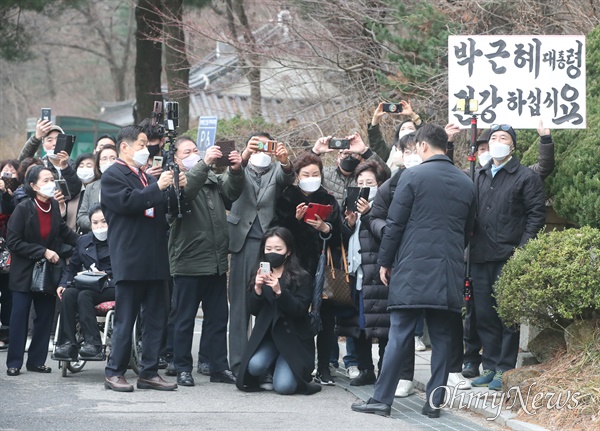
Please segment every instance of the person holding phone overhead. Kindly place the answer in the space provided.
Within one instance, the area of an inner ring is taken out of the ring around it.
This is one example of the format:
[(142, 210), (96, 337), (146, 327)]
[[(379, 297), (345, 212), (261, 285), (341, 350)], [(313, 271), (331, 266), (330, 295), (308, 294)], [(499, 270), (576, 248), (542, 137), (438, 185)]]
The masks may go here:
[(41, 144), (45, 154), (42, 158), (42, 162), (53, 173), (54, 179), (59, 179), (63, 178), (66, 182), (71, 196), (74, 197), (78, 195), (82, 188), (82, 182), (78, 177), (73, 160), (69, 159), (70, 155), (66, 151), (62, 151), (55, 155), (54, 151), (59, 134), (64, 134), (63, 130), (60, 126), (52, 124), (48, 119), (38, 119), (36, 126), (36, 130), (27, 141), (22, 148), (17, 160), (22, 161), (26, 158), (34, 157)]
[[(247, 292), (248, 303), (251, 313), (256, 316), (256, 322), (243, 356), (237, 383), (237, 388), (244, 391), (271, 390), (283, 395), (298, 393), (309, 395), (321, 391), (321, 386), (311, 382), (311, 373), (314, 363), (314, 345), (308, 313), (308, 309), (312, 299), (312, 278), (302, 267), (296, 256), (293, 237), (289, 230), (281, 227), (276, 227), (268, 230), (261, 239), (259, 259), (253, 270), (254, 278), (249, 284)], [(265, 375), (273, 373), (272, 383), (268, 386), (263, 383)]]
[[(296, 252), (301, 265), (313, 278), (315, 274), (324, 239), (328, 239), (328, 244), (334, 252), (340, 247), (342, 219), (339, 205), (335, 197), (326, 190), (321, 184), (323, 173), (323, 167), (320, 157), (311, 152), (304, 152), (295, 160), (295, 167), (297, 178), (297, 184), (287, 187), (277, 201), (275, 215), (272, 226), (280, 226), (289, 229), (298, 245)], [(318, 363), (316, 381), (322, 384), (329, 385), (335, 384), (329, 370), (329, 359), (334, 338), (335, 315), (333, 309), (327, 302), (323, 301), (321, 316), (323, 329), (317, 336)], [(316, 204), (332, 206), (331, 214), (324, 220), (317, 215), (312, 219), (304, 219), (310, 204)]]

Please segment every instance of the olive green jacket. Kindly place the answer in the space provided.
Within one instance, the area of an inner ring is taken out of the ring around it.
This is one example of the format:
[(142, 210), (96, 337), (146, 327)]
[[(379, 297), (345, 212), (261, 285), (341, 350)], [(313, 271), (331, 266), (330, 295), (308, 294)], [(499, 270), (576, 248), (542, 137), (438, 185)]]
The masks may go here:
[(190, 171), (186, 172), (187, 184), (184, 189), (183, 195), (190, 211), (184, 214), (182, 219), (173, 218), (169, 239), (169, 249), (170, 271), (172, 276), (189, 276), (222, 275), (228, 271), (228, 249), (229, 239), (224, 199), (234, 202), (241, 194), (244, 181), (244, 169), (236, 172), (229, 169), (223, 174), (216, 175), (203, 161), (199, 161)]

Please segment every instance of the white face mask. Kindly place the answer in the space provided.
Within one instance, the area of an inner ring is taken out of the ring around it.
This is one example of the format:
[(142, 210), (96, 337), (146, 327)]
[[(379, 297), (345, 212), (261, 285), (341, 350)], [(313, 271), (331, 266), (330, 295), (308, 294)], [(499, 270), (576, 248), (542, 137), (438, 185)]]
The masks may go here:
[(84, 168), (78, 168), (77, 171), (77, 175), (79, 178), (84, 184), (89, 182), (94, 179), (95, 175), (94, 170), (93, 168), (88, 168), (82, 167)]
[(135, 151), (133, 156), (132, 158), (135, 165), (139, 168), (146, 165), (149, 157), (149, 151), (145, 146), (143, 149)]
[(497, 160), (501, 160), (507, 157), (510, 153), (510, 146), (508, 145), (497, 142), (490, 142), (489, 145), (490, 153), (491, 157)]
[(373, 186), (368, 188), (370, 189), (368, 199), (369, 202), (373, 201), (376, 195), (378, 188), (377, 186)]
[(478, 156), (479, 162), (481, 166), (485, 166), (492, 158), (492, 157), (489, 151), (487, 151), (482, 153)]
[(101, 228), (93, 230), (92, 231), (95, 237), (100, 241), (104, 241), (107, 239), (107, 235), (108, 229), (106, 226), (105, 228)]
[(183, 164), (187, 171), (190, 171), (198, 162), (201, 158), (199, 154), (195, 153), (192, 153), (187, 157), (181, 160)]
[(422, 159), (416, 154), (412, 154), (404, 157), (404, 164), (407, 169), (411, 168), (418, 165), (422, 163)]
[(251, 155), (249, 161), (252, 165), (256, 167), (263, 168), (268, 167), (271, 162), (271, 157), (263, 152), (258, 152)]
[(321, 177), (313, 177), (309, 178), (306, 178), (299, 180), (298, 185), (301, 190), (305, 192), (310, 193), (317, 191), (321, 185)]
[(54, 152), (53, 148), (52, 150), (48, 150), (46, 151), (46, 155), (50, 158), (55, 159), (57, 157), (54, 153)]
[(104, 173), (108, 168), (114, 164), (114, 162), (106, 162), (108, 163), (100, 164), (100, 169), (101, 173)]
[(50, 198), (54, 197), (55, 189), (55, 184), (53, 181), (47, 183), (39, 189), (39, 193), (49, 198)]

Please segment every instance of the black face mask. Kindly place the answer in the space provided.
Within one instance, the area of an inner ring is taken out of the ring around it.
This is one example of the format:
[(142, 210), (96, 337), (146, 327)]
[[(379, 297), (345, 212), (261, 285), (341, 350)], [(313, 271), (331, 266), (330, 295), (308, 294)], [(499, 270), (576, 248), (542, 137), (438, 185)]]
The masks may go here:
[(287, 256), (288, 255), (271, 252), (272, 253), (265, 253), (265, 260), (270, 263), (272, 269), (273, 268), (278, 268), (282, 266), (285, 262), (287, 260)]
[(360, 162), (361, 161), (353, 157), (346, 157), (348, 158), (341, 159), (340, 162), (340, 168), (345, 171), (348, 172), (353, 172)]
[(159, 144), (155, 145), (151, 145), (147, 146), (147, 148), (149, 152), (149, 157), (150, 159), (159, 154), (159, 153), (161, 149)]

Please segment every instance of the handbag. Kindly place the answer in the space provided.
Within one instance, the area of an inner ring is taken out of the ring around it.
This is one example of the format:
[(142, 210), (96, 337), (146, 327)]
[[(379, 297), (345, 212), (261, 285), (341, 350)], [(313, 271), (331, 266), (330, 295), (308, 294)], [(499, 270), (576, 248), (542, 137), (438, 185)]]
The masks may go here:
[(323, 299), (328, 299), (334, 306), (356, 307), (352, 295), (352, 291), (349, 278), (347, 261), (345, 249), (343, 243), (341, 247), (343, 268), (335, 268), (330, 247), (327, 248), (327, 264), (324, 272), (325, 276), (323, 290)]
[(62, 264), (53, 264), (49, 262), (44, 258), (35, 262), (32, 275), (30, 291), (34, 293), (41, 293), (54, 295), (60, 281), (62, 274)]
[(102, 292), (107, 283), (109, 278), (108, 274), (101, 272), (96, 272), (86, 271), (76, 275), (73, 280), (73, 284), (77, 289), (84, 290), (92, 290), (98, 292)]
[(10, 253), (7, 246), (4, 238), (0, 236), (0, 273), (9, 273), (10, 269), (11, 259)]

